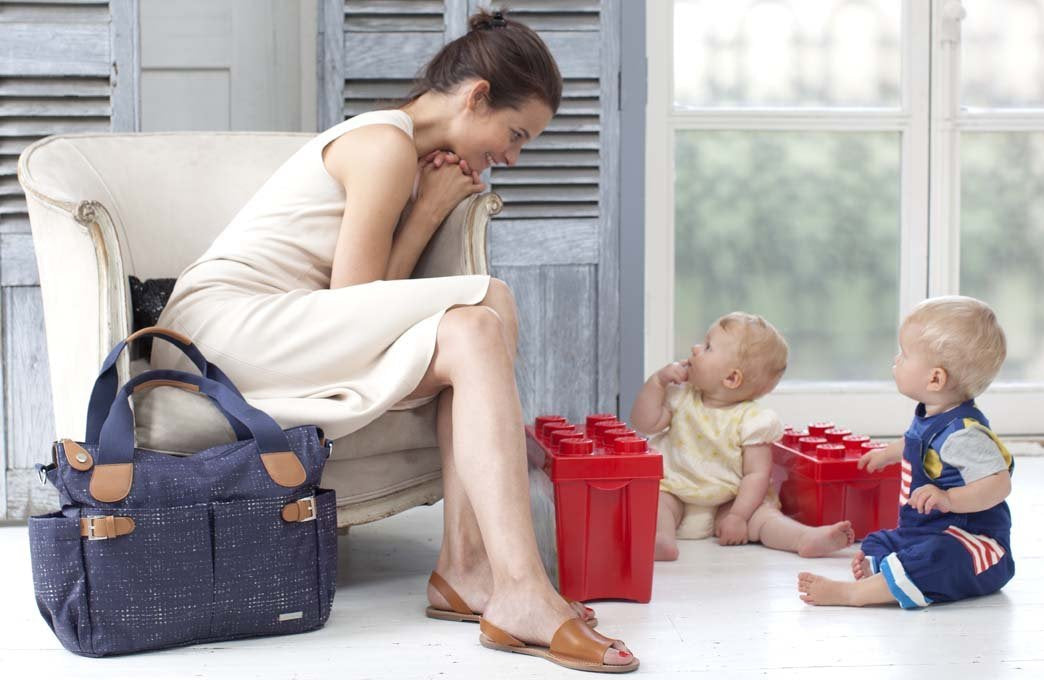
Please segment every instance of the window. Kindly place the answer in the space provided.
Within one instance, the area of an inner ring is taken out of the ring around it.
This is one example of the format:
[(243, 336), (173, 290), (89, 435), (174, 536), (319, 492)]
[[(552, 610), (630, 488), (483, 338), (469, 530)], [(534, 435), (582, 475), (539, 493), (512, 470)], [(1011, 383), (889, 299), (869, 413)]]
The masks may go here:
[(1009, 337), (1009, 358), (999, 379), (981, 401), (1000, 432), (1039, 433), (1030, 404), (1044, 395), (1044, 308), (1033, 300), (1044, 278), (1044, 0), (934, 0), (764, 0), (731, 4), (707, 0), (648, 2), (649, 88), (647, 151), (646, 374), (682, 355), (720, 314), (739, 309), (762, 314), (781, 328), (791, 344), (791, 362), (783, 384), (765, 400), (792, 423), (829, 418), (864, 432), (895, 436), (909, 423), (911, 402), (897, 395), (890, 376), (898, 319), (924, 297), (958, 292), (986, 299), (997, 311)]

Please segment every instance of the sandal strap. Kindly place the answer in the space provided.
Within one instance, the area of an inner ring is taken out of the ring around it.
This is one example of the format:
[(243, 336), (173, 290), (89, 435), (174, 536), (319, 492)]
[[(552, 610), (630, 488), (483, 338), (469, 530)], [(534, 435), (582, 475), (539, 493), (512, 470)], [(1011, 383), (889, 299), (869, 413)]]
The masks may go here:
[(480, 632), (496, 643), (504, 646), (517, 647), (525, 647), (525, 644), (505, 631), (494, 625), (488, 622), (485, 618), (480, 618)]
[(571, 618), (562, 624), (553, 636), (549, 650), (556, 655), (598, 664), (604, 663), (604, 656), (607, 649), (613, 645), (614, 640), (605, 637), (585, 624), (578, 618)]
[(433, 571), (429, 578), (429, 584), (435, 588), (449, 604), (453, 611), (458, 614), (465, 615), (473, 615), (477, 613), (471, 610), (463, 600), (441, 575)]

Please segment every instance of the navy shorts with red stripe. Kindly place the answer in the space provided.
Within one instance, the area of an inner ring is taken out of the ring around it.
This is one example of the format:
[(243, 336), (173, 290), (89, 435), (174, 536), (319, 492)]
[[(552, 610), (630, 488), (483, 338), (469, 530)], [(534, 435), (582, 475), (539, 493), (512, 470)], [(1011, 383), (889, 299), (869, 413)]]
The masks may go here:
[(1008, 537), (987, 537), (952, 526), (941, 532), (928, 532), (921, 528), (901, 528), (870, 533), (863, 541), (861, 548), (870, 560), (872, 572), (883, 572), (893, 594), (904, 608), (923, 606), (928, 603), (954, 601), (992, 593), (1002, 588), (1014, 575), (1014, 565)]

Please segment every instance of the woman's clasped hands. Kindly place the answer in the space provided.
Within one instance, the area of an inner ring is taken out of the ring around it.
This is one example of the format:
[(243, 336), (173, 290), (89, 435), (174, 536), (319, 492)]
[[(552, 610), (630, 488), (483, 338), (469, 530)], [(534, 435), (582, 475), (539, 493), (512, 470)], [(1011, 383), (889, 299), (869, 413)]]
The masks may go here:
[(481, 180), (478, 172), (471, 169), (466, 161), (453, 152), (440, 150), (435, 150), (419, 159), (419, 181), (416, 204), (425, 205), (438, 224), (467, 196), (484, 191), (486, 187)]

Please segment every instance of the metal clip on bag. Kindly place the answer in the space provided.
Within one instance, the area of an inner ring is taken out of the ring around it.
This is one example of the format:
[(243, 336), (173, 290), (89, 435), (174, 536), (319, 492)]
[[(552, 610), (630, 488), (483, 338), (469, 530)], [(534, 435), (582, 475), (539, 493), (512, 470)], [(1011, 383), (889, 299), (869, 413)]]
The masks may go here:
[[(62, 511), (29, 519), (34, 588), (40, 612), (66, 649), (85, 656), (105, 656), (212, 641), (308, 631), (321, 627), (328, 618), (334, 594), (336, 563), (336, 513), (334, 492), (317, 488), (329, 450), (318, 427), (305, 426), (282, 430), (270, 416), (250, 406), (226, 376), (205, 358), (187, 337), (164, 329), (148, 328), (119, 343), (105, 360), (91, 396), (85, 442), (56, 441), (53, 463), (40, 469), (60, 493)], [(239, 440), (183, 457), (135, 448), (130, 394), (157, 386), (173, 386), (207, 395), (228, 420)], [(117, 393), (116, 359), (129, 342), (147, 335), (177, 345), (195, 364), (202, 375), (170, 370), (151, 370), (130, 380)]]

